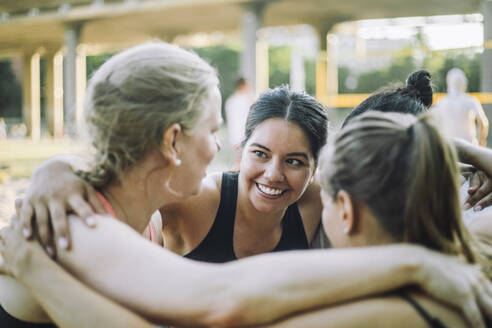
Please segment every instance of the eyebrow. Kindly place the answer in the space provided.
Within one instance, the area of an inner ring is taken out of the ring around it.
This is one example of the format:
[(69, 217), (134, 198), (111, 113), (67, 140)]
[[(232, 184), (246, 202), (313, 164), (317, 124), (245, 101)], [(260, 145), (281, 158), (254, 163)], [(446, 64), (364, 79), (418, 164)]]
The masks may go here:
[[(307, 154), (303, 152), (291, 152), (293, 153), (288, 153), (287, 156), (298, 156), (303, 157), (307, 160), (309, 160), (309, 158)], [(258, 143), (253, 143), (249, 146), (251, 147), (253, 146), (261, 148), (266, 150), (267, 151), (271, 152), (271, 150), (267, 147)]]

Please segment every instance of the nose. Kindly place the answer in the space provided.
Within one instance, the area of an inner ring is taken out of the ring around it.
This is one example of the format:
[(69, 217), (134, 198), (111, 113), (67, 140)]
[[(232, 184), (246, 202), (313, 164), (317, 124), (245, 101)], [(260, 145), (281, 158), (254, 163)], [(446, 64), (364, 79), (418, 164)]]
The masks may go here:
[(274, 160), (272, 159), (267, 165), (267, 166), (264, 172), (264, 176), (271, 182), (282, 182), (284, 179), (284, 175), (282, 167), (280, 161)]

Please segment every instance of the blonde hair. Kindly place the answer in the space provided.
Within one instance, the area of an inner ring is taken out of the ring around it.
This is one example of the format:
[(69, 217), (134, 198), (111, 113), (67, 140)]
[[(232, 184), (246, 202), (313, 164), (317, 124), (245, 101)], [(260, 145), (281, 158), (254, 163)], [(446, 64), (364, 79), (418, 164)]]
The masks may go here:
[(481, 262), (490, 276), (489, 263), (484, 256), (478, 254), (474, 248), (476, 244), (462, 223), (457, 174), (457, 158), (454, 148), (447, 143), (433, 124), (430, 116), (424, 115), (417, 118), (413, 115), (372, 111), (353, 119), (346, 127), (341, 130), (322, 153), (320, 161), (319, 175), (323, 190), (335, 198), (339, 190), (344, 190), (356, 199), (362, 201), (369, 206), (381, 226), (397, 240), (412, 243), (417, 243), (448, 254), (461, 255), (470, 263)]
[(201, 105), (204, 98), (219, 83), (216, 72), (211, 66), (195, 54), (173, 45), (162, 42), (152, 42), (133, 47), (113, 56), (98, 69), (89, 82), (85, 102), (85, 117), (88, 137), (94, 152), (91, 170), (78, 173), (96, 187), (102, 187), (118, 176), (124, 170), (142, 159), (148, 152), (161, 144), (163, 134), (169, 126), (175, 123), (180, 124), (185, 132), (193, 128), (202, 114)]

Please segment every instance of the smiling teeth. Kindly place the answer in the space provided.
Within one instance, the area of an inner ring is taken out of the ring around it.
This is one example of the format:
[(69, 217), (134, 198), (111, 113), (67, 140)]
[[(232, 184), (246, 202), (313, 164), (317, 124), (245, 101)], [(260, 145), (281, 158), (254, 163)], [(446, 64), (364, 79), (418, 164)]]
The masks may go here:
[(282, 190), (280, 189), (276, 189), (267, 187), (260, 184), (257, 184), (259, 189), (263, 192), (269, 195), (276, 196), (276, 195), (280, 195), (282, 192)]

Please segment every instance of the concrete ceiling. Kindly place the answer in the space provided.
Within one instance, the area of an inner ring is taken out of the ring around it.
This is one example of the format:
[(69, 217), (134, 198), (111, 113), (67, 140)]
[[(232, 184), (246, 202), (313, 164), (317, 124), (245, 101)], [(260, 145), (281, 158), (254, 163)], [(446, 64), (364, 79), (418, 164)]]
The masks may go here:
[[(178, 35), (200, 32), (223, 31), (227, 32), (238, 30), (243, 6), (252, 1), (244, 0), (111, 0), (102, 1), (72, 0), (1, 0), (0, 5), (0, 52), (28, 51), (39, 47), (58, 49), (62, 46), (65, 25), (84, 21), (81, 42), (93, 45), (118, 45), (131, 44), (154, 38), (170, 40)], [(480, 0), (344, 0), (269, 0), (264, 16), (264, 26), (271, 26), (305, 24), (311, 24), (317, 26), (330, 25), (336, 22), (351, 20), (398, 17), (477, 13), (480, 9)]]

